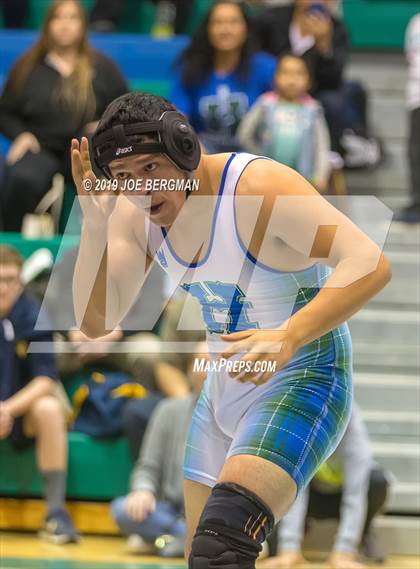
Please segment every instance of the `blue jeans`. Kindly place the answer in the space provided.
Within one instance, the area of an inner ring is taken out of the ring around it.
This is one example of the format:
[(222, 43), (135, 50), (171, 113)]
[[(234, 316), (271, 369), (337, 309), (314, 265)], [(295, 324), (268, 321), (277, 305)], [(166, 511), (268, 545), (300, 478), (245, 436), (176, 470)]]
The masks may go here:
[(355, 81), (345, 80), (338, 89), (321, 91), (317, 93), (316, 98), (322, 103), (330, 132), (332, 149), (338, 153), (340, 150), (340, 144), (341, 138), (345, 129), (353, 129), (358, 135), (367, 136), (367, 93), (363, 86), (359, 82)]
[(156, 510), (152, 513), (142, 522), (136, 522), (126, 514), (125, 505), (126, 497), (124, 496), (115, 499), (111, 504), (111, 511), (114, 519), (122, 533), (126, 535), (136, 534), (141, 536), (145, 541), (154, 542), (156, 538), (164, 534), (169, 534), (175, 536), (184, 536), (186, 533), (186, 528), (185, 521), (179, 510), (167, 502), (157, 502)]

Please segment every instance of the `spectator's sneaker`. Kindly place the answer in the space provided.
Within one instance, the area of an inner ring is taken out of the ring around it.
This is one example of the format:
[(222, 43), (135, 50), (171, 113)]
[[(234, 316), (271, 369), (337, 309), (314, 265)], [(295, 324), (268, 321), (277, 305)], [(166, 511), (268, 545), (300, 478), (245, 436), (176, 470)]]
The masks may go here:
[(392, 221), (410, 224), (415, 224), (420, 223), (420, 206), (412, 205), (414, 206), (409, 206), (396, 213)]
[(144, 540), (139, 534), (133, 534), (128, 537), (126, 546), (129, 553), (140, 555), (155, 554), (156, 552), (155, 548), (153, 544)]
[(65, 509), (60, 509), (48, 514), (43, 528), (40, 532), (40, 537), (56, 544), (76, 543), (80, 540), (80, 536), (75, 528), (69, 515)]
[(364, 557), (368, 560), (378, 564), (383, 564), (386, 560), (386, 555), (383, 548), (380, 543), (374, 531), (371, 529), (366, 535), (363, 539), (361, 547), (361, 551)]
[(158, 556), (166, 558), (183, 558), (184, 554), (185, 542), (185, 536), (162, 535), (157, 538), (155, 542), (155, 547), (156, 547)]
[(345, 131), (340, 142), (344, 150), (344, 160), (346, 168), (354, 168), (356, 169), (369, 167), (371, 168), (377, 166), (381, 161), (383, 157), (383, 150), (379, 141), (374, 138), (368, 138), (359, 135), (350, 129)]

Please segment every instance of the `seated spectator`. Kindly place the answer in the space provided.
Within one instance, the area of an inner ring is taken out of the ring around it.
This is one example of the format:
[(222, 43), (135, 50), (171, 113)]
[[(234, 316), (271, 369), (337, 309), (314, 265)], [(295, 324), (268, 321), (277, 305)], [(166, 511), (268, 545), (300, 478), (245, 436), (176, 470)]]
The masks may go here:
[(374, 466), (369, 445), (368, 435), (357, 406), (354, 406), (350, 422), (344, 437), (333, 455), (320, 469), (309, 486), (299, 496), (279, 525), (278, 534), (280, 554), (266, 561), (265, 567), (276, 569), (294, 567), (306, 562), (301, 553), (306, 518), (329, 519), (340, 519), (332, 553), (329, 558), (328, 565), (331, 569), (363, 569), (365, 566), (357, 561), (357, 554), (360, 544), (365, 557), (376, 562), (383, 562), (385, 556), (375, 538), (371, 525), (374, 518), (385, 503), (389, 484), (382, 470)]
[(78, 541), (79, 537), (65, 508), (66, 471), (67, 467), (67, 439), (64, 409), (59, 397), (60, 393), (54, 357), (51, 353), (28, 353), (28, 344), (33, 341), (52, 342), (52, 333), (44, 330), (36, 331), (35, 327), (39, 314), (39, 306), (25, 294), (21, 280), (21, 271), (23, 260), (17, 250), (5, 245), (0, 245), (0, 439), (8, 439), (15, 449), (22, 450), (36, 442), (38, 467), (43, 479), (47, 511), (44, 528), (42, 535), (51, 541), (58, 544)]
[[(193, 383), (193, 393), (184, 398), (163, 400), (155, 410), (148, 426), (140, 454), (131, 477), (131, 492), (126, 496), (115, 499), (111, 506), (113, 516), (121, 531), (130, 537), (128, 544), (131, 551), (139, 553), (156, 553), (165, 557), (183, 557), (186, 528), (183, 512), (183, 458), (191, 417), (206, 374), (194, 371), (191, 366), (189, 375)], [(207, 347), (201, 344), (195, 357), (207, 357), (203, 352)]]
[(177, 362), (163, 362), (160, 351), (161, 341), (152, 331), (161, 313), (164, 299), (164, 273), (157, 264), (151, 270), (140, 293), (119, 327), (103, 337), (92, 339), (86, 336), (76, 325), (73, 306), (72, 281), (79, 247), (75, 247), (66, 253), (54, 267), (47, 281), (44, 281), (43, 302), (52, 320), (54, 329), (59, 330), (58, 339), (65, 344), (65, 349), (58, 355), (57, 364), (64, 381), (75, 374), (83, 374), (87, 377), (94, 372), (122, 372), (130, 376), (147, 390), (146, 397), (129, 399), (122, 409), (122, 420), (123, 432), (127, 437), (132, 457), (136, 460), (148, 421), (156, 405), (165, 397), (183, 397), (189, 393), (189, 385), (184, 373), (177, 369)]
[(274, 82), (276, 91), (261, 95), (242, 121), (238, 131), (238, 139), (243, 148), (249, 152), (269, 157), (296, 170), (309, 180), (319, 191), (324, 192), (327, 188), (330, 169), (329, 161), (330, 143), (328, 130), (321, 106), (307, 93), (310, 83), (309, 71), (303, 58), (290, 54), (284, 54), (279, 60)]
[(395, 216), (394, 220), (409, 223), (420, 223), (420, 14), (416, 14), (411, 20), (406, 33), (405, 50), (409, 65), (409, 77), (407, 87), (407, 101), (410, 114), (409, 122), (410, 124), (410, 131), (408, 147), (410, 177), (411, 203), (404, 209)]
[[(180, 34), (185, 33), (187, 24), (194, 4), (194, 0), (152, 0), (156, 7), (156, 16), (152, 31), (152, 35), (159, 37), (172, 35), (173, 33)], [(115, 31), (124, 10), (126, 2), (122, 0), (95, 0), (91, 14), (91, 29), (100, 32), (111, 32)]]
[(276, 63), (272, 56), (257, 52), (252, 41), (248, 16), (242, 4), (227, 0), (220, 0), (212, 6), (204, 21), (193, 36), (190, 44), (182, 54), (177, 65), (179, 74), (172, 89), (171, 100), (178, 109), (189, 117), (190, 122), (200, 137), (208, 153), (239, 150), (235, 134), (240, 121), (259, 95), (271, 89)]
[[(104, 337), (93, 339), (88, 337), (76, 327), (73, 305), (72, 282), (78, 251), (78, 246), (67, 252), (55, 266), (47, 281), (44, 281), (43, 302), (53, 322), (54, 329), (60, 331), (59, 340), (66, 343), (66, 348), (58, 357), (58, 368), (64, 380), (75, 373), (89, 375), (95, 371), (105, 372), (110, 371), (124, 372), (133, 378), (147, 390), (147, 397), (129, 399), (122, 409), (122, 425), (123, 431), (128, 440), (132, 458), (136, 460), (150, 416), (158, 403), (165, 397), (185, 397), (190, 391), (186, 374), (187, 368), (184, 354), (162, 352), (162, 346), (165, 342), (188, 341), (196, 342), (204, 338), (204, 331), (176, 331), (184, 301), (185, 292), (181, 301), (172, 298), (161, 317), (164, 298), (167, 293), (164, 289), (164, 273), (156, 263), (149, 274), (141, 291), (119, 327)], [(193, 306), (188, 309), (189, 318), (201, 322), (201, 318)], [(161, 330), (161, 338), (151, 332), (159, 319)], [(93, 346), (89, 352), (89, 345)]]
[(113, 62), (106, 56), (92, 49), (87, 40), (85, 16), (79, 0), (55, 0), (50, 6), (38, 41), (15, 65), (8, 78), (0, 103), (0, 132), (11, 139), (12, 143), (6, 159), (6, 168), (0, 186), (0, 214), (3, 218), (4, 230), (20, 232), (24, 214), (33, 212), (42, 197), (50, 188), (53, 175), (59, 172), (70, 181), (70, 142), (72, 137), (79, 136), (82, 132), (93, 128), (93, 124), (113, 99), (128, 91), (127, 83)]
[(28, 9), (28, 0), (0, 0), (0, 6), (3, 11), (3, 19), (5, 28), (20, 28), (24, 27), (27, 15)]
[(346, 165), (355, 167), (376, 164), (380, 157), (380, 149), (377, 141), (368, 137), (366, 115), (366, 92), (358, 82), (343, 80), (343, 73), (348, 56), (349, 46), (346, 28), (343, 22), (334, 14), (335, 0), (296, 0), (285, 6), (274, 6), (261, 11), (255, 18), (255, 22), (261, 47), (268, 52), (277, 56), (288, 51), (305, 58), (313, 78), (311, 94), (322, 102), (330, 130), (332, 149), (345, 155)]

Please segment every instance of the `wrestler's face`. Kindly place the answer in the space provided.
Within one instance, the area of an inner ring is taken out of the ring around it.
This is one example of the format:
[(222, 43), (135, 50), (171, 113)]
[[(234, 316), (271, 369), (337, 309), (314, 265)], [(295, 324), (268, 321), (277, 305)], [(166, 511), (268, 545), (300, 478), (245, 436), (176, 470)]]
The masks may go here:
[(23, 289), (20, 277), (20, 270), (18, 266), (14, 264), (0, 264), (0, 317), (6, 316), (10, 311), (21, 293)]
[(185, 190), (170, 190), (167, 183), (178, 180), (187, 180), (185, 172), (181, 171), (165, 154), (141, 154), (113, 160), (109, 165), (112, 178), (119, 181), (120, 194), (124, 195), (137, 207), (143, 210), (155, 224), (165, 227), (170, 227), (175, 220), (185, 202), (186, 196)]
[(84, 25), (78, 5), (71, 0), (61, 2), (55, 11), (55, 13), (50, 22), (48, 31), (52, 44), (61, 48), (70, 47), (79, 44), (82, 38), (84, 31)]

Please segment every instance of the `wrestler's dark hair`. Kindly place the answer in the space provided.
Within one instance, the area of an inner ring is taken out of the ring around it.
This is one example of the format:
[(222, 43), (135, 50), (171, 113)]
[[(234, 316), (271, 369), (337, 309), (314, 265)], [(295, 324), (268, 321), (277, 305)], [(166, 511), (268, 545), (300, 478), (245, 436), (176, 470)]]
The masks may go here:
[(96, 130), (96, 134), (98, 135), (112, 127), (118, 125), (122, 125), (159, 120), (162, 115), (165, 111), (176, 111), (176, 107), (163, 97), (143, 92), (136, 91), (122, 95), (109, 104), (102, 116)]

